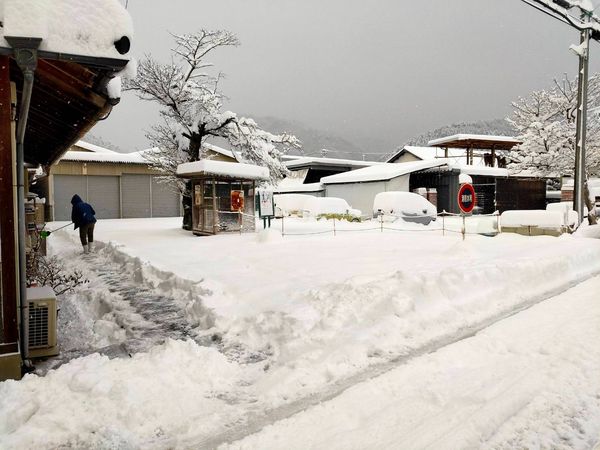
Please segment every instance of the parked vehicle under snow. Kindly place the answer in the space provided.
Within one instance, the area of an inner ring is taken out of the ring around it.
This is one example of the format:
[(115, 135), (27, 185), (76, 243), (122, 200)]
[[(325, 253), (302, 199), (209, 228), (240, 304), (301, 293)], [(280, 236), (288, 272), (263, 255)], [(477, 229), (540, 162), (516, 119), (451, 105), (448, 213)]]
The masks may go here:
[(393, 191), (378, 193), (374, 199), (373, 212), (374, 217), (383, 215), (383, 220), (392, 221), (399, 219), (409, 222), (421, 223), (427, 225), (437, 218), (437, 207), (420, 195), (411, 192)]

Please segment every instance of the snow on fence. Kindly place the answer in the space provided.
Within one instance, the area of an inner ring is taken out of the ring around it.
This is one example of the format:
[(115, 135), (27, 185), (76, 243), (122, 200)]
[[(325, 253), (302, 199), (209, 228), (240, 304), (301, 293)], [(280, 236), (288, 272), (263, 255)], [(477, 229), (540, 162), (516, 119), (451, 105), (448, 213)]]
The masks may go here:
[[(339, 233), (346, 233), (372, 231), (387, 232), (423, 232), (447, 234), (461, 234), (464, 240), (466, 235), (477, 235), (494, 236), (498, 234), (498, 213), (475, 215), (463, 215), (444, 212), (438, 213), (430, 223), (426, 225), (419, 222), (418, 218), (413, 215), (383, 213), (374, 218), (362, 215), (360, 224), (350, 222), (346, 217), (332, 215), (323, 217), (314, 222), (295, 218), (291, 219), (284, 216), (280, 217), (280, 232), (282, 236), (295, 236), (322, 235), (331, 234), (335, 236)], [(304, 225), (298, 228), (298, 223)]]

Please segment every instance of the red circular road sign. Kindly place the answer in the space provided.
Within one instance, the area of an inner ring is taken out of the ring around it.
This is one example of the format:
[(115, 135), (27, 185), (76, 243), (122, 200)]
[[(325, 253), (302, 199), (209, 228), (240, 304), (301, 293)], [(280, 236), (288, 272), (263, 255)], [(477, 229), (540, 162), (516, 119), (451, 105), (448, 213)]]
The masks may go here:
[(458, 193), (458, 205), (460, 209), (463, 213), (470, 213), (474, 208), (476, 204), (476, 196), (474, 188), (470, 183), (466, 183), (460, 186)]

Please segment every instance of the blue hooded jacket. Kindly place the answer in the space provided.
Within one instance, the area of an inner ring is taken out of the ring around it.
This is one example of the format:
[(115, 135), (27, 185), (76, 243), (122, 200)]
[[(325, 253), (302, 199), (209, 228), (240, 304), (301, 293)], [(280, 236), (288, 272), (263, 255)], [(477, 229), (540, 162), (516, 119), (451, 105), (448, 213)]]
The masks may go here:
[(75, 229), (82, 226), (87, 224), (96, 222), (95, 214), (96, 214), (92, 206), (85, 202), (76, 194), (71, 198), (71, 204), (73, 205), (71, 218)]

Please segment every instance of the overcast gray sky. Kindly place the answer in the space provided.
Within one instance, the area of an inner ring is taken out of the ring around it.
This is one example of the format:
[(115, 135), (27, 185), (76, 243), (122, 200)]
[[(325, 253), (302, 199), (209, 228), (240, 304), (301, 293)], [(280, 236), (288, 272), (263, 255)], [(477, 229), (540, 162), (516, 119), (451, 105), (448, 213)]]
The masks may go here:
[[(218, 50), (211, 59), (227, 76), (221, 85), (229, 100), (227, 109), (249, 116), (272, 116), (296, 121), (350, 139), (382, 139), (393, 148), (413, 136), (450, 123), (504, 117), (509, 113), (511, 100), (547, 86), (563, 73), (576, 74), (578, 58), (568, 49), (570, 44), (579, 42), (577, 32), (518, 0), (215, 0), (128, 0), (135, 27), (134, 47), (136, 55), (150, 54), (158, 60), (168, 61), (172, 42), (169, 33), (189, 33), (201, 28), (227, 29), (237, 34), (242, 46)], [(127, 93), (107, 121), (94, 128), (93, 133), (129, 151), (148, 147), (143, 132), (158, 120), (157, 109), (151, 104), (141, 101)], [(600, 45), (592, 46), (591, 70), (600, 69)]]

